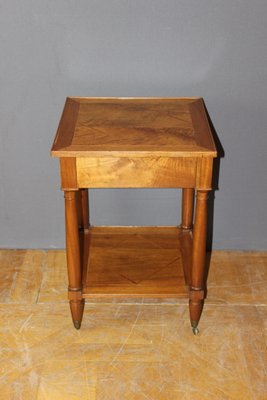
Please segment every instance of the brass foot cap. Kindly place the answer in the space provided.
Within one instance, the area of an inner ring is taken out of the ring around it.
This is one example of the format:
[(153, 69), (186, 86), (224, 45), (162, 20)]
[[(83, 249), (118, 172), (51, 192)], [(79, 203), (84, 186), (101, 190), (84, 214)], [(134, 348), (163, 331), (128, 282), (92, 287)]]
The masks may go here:
[(197, 328), (198, 322), (196, 321), (191, 321), (191, 325), (192, 329), (194, 335), (198, 335), (199, 331), (198, 326)]
[(73, 321), (74, 326), (78, 331), (80, 329), (81, 325), (81, 321), (79, 321), (75, 320), (76, 321)]
[(199, 330), (196, 326), (195, 329), (193, 326), (192, 330), (194, 335), (198, 335), (199, 334)]

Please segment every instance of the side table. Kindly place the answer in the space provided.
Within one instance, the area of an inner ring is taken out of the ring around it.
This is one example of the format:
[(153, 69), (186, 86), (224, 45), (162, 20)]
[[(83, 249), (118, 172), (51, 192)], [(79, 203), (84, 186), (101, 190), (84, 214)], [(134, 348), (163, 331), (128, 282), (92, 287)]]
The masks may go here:
[[(190, 320), (193, 332), (197, 333), (205, 296), (205, 267), (207, 220), (207, 201), (212, 182), (213, 160), (217, 155), (202, 98), (90, 98), (72, 97), (67, 98), (56, 136), (51, 150), (52, 156), (60, 157), (61, 187), (64, 192), (66, 225), (66, 249), (69, 285), (68, 292), (72, 317), (75, 328), (80, 329), (85, 298), (95, 299), (99, 297), (111, 298), (115, 297), (124, 298), (180, 298), (189, 297)], [(180, 226), (160, 227), (93, 227), (89, 223), (88, 188), (182, 188), (182, 220)]]

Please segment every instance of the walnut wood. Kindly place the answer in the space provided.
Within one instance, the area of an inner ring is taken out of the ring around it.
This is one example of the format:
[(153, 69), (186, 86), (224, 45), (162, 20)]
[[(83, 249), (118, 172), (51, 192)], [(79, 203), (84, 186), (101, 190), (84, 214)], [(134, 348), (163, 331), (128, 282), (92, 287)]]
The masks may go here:
[(189, 230), (187, 229), (192, 229), (193, 223), (193, 216), (194, 196), (194, 189), (190, 188), (184, 188), (182, 191), (182, 222), (181, 227), (184, 229)]
[(88, 193), (88, 189), (79, 189), (78, 194), (78, 205), (79, 221), (79, 225), (81, 229), (87, 230), (88, 229), (90, 224), (89, 219), (89, 204)]
[[(62, 188), (65, 192), (66, 210), (66, 234), (70, 305), (75, 327), (80, 328), (85, 298), (105, 297), (180, 297), (186, 295), (186, 286), (190, 286), (189, 299), (190, 318), (193, 329), (197, 326), (203, 306), (205, 291), (204, 271), (207, 223), (207, 192), (212, 189), (213, 158), (217, 155), (202, 98), (77, 98), (67, 99), (52, 150), (52, 155), (60, 158)], [(93, 228), (89, 226), (88, 188), (101, 188), (170, 187), (183, 189), (182, 204), (182, 221), (181, 228), (106, 228)], [(197, 190), (195, 217), (193, 231), (194, 198), (194, 190)]]
[(213, 162), (213, 158), (209, 157), (200, 157), (202, 158), (198, 158), (197, 164), (196, 177), (196, 183), (195, 188), (205, 190), (203, 189), (210, 190), (212, 189), (212, 180)]
[(125, 157), (120, 158), (114, 157), (93, 157), (83, 158), (77, 158), (77, 174), (78, 184), (80, 187), (103, 188), (113, 188), (162, 187), (170, 188), (189, 187), (195, 186), (195, 174), (197, 163), (196, 158), (179, 158), (157, 157), (131, 158)]
[(82, 288), (82, 278), (81, 259), (80, 250), (79, 231), (78, 222), (77, 199), (77, 195), (76, 191), (65, 191), (64, 198), (65, 196), (65, 210), (66, 232), (66, 248), (68, 271), (70, 307), (75, 328), (80, 328), (84, 304), (84, 301), (81, 296)]
[(180, 237), (180, 249), (181, 255), (183, 262), (183, 266), (185, 282), (188, 287), (191, 285), (191, 278), (192, 258), (192, 243), (193, 241), (192, 230), (185, 230), (182, 228), (182, 233)]
[(71, 122), (69, 129), (73, 132), (66, 135), (69, 139), (65, 140), (65, 129), (68, 119), (65, 112), (60, 124), (56, 140), (51, 151), (53, 156), (62, 157), (100, 157), (107, 156), (122, 157), (145, 156), (190, 157), (201, 156), (216, 157), (216, 151), (201, 98), (190, 98), (184, 99), (172, 98), (70, 98), (79, 105), (77, 113), (70, 118)]
[(83, 315), (85, 300), (83, 299), (79, 300), (70, 300), (69, 305), (70, 303), (70, 308), (73, 322), (74, 326), (76, 329), (80, 329), (82, 319)]
[(79, 231), (81, 231), (83, 228), (83, 220), (82, 203), (82, 194), (81, 196), (82, 189), (79, 189), (76, 194), (76, 201), (77, 215), (77, 219)]
[(90, 224), (89, 202), (88, 189), (83, 189), (82, 192), (82, 202), (83, 220), (83, 225), (84, 229), (88, 229)]
[[(85, 251), (88, 252), (90, 248), (86, 249), (85, 248), (85, 233), (87, 233), (89, 226), (89, 208), (88, 193), (88, 189), (79, 189), (76, 194), (77, 208), (77, 214), (79, 231), (80, 247), (80, 254), (81, 268), (84, 264), (84, 257)], [(82, 274), (83, 276), (85, 272), (82, 267)]]
[(204, 296), (205, 284), (204, 280), (205, 276), (206, 242), (207, 232), (207, 209), (208, 191), (197, 191), (195, 221), (193, 231), (192, 265), (191, 276), (190, 298), (189, 302), (190, 318), (192, 327), (197, 327), (201, 315), (204, 302)]
[[(86, 261), (87, 267), (87, 275), (82, 294), (84, 298), (114, 297), (155, 298), (186, 298), (188, 291), (184, 278), (184, 261), (188, 259), (188, 254), (191, 250), (192, 244), (192, 236), (176, 227), (90, 227), (90, 236), (90, 254)], [(187, 243), (191, 243), (191, 246), (180, 249), (187, 235)]]
[(202, 147), (210, 149), (213, 152), (216, 148), (214, 141), (209, 124), (206, 113), (203, 99), (202, 98), (197, 101), (193, 102), (189, 104), (189, 108), (192, 120), (192, 124), (195, 132), (195, 139), (197, 144)]
[(78, 190), (77, 180), (76, 165), (76, 161), (75, 157), (62, 157), (64, 158), (60, 158), (60, 162), (61, 182), (61, 190)]
[(72, 143), (75, 127), (77, 120), (80, 104), (73, 99), (67, 97), (65, 104), (59, 125), (55, 139), (53, 145), (53, 150), (56, 151), (63, 148), (68, 147)]

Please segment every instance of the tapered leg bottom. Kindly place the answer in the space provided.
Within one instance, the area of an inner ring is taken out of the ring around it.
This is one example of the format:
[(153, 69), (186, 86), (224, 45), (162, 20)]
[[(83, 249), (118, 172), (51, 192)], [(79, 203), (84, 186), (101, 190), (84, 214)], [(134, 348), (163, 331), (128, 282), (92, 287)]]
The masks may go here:
[(76, 329), (80, 329), (82, 319), (83, 315), (85, 301), (82, 299), (83, 300), (75, 301), (69, 301), (71, 313), (74, 326)]
[(199, 334), (198, 325), (202, 312), (204, 303), (204, 300), (197, 300), (199, 301), (194, 300), (190, 300), (189, 303), (190, 320), (192, 329), (194, 334)]

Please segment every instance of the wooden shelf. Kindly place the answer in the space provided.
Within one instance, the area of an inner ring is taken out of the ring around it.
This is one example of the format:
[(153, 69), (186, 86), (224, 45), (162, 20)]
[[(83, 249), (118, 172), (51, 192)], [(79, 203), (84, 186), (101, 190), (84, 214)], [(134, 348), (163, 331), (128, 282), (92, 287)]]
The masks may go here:
[(184, 231), (177, 227), (91, 227), (84, 235), (83, 289), (83, 298), (111, 298), (115, 297), (126, 298), (132, 297), (137, 298), (147, 297), (154, 298), (188, 298), (188, 286), (190, 282), (190, 273), (192, 236), (190, 232)]

